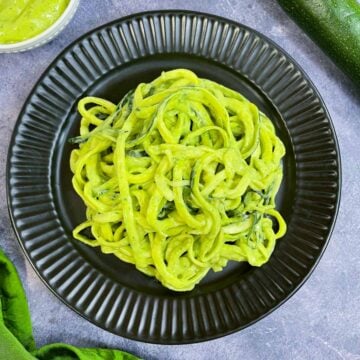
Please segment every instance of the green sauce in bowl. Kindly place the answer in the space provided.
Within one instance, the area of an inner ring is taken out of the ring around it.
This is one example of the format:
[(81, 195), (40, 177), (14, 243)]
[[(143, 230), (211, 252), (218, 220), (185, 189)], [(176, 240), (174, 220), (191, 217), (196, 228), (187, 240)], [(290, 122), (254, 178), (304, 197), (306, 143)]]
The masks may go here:
[(58, 20), (69, 4), (70, 0), (0, 0), (0, 44), (11, 44), (20, 42), (32, 38), (46, 30)]

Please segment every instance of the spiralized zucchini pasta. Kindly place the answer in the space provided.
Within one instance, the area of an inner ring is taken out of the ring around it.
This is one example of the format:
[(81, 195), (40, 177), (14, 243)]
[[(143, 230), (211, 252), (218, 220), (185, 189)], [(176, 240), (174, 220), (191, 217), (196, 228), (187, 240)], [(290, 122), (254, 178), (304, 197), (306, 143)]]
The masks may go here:
[(253, 266), (260, 266), (267, 262), (273, 251), (277, 239), (286, 233), (286, 223), (275, 207), (275, 198), (281, 183), (283, 174), (282, 161), (286, 149), (276, 134), (272, 122), (241, 94), (207, 79), (203, 79), (187, 69), (177, 69), (163, 73), (150, 83), (141, 83), (116, 105), (104, 99), (93, 97), (82, 98), (77, 106), (81, 116), (80, 135), (70, 141), (79, 146), (71, 152), (70, 165), (73, 175), (73, 188), (86, 204), (86, 220), (73, 230), (74, 238), (90, 246), (99, 246), (103, 253), (116, 255), (122, 261), (134, 264), (139, 271), (156, 278), (166, 287), (175, 291), (190, 291), (210, 270), (221, 271), (229, 261), (246, 261)]

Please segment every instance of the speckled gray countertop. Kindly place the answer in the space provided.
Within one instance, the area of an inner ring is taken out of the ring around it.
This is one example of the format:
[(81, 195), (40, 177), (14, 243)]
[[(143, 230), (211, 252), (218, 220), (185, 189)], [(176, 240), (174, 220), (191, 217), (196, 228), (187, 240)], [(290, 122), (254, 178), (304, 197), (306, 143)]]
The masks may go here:
[[(360, 163), (359, 148), (360, 124), (360, 97), (351, 83), (284, 13), (274, 0), (155, 0), (151, 1), (135, 0), (83, 0), (72, 22), (58, 38), (45, 46), (27, 53), (0, 55), (0, 200), (0, 245), (15, 263), (22, 279), (28, 296), (33, 322), (35, 338), (38, 346), (54, 342), (66, 342), (79, 346), (114, 347), (126, 350), (146, 359), (252, 359), (360, 359), (360, 209), (359, 205)], [(171, 8), (195, 10), (217, 14), (243, 23), (265, 34), (291, 54), (310, 77), (320, 92), (330, 112), (340, 144), (343, 171), (342, 200), (337, 222), (331, 241), (320, 263), (308, 281), (293, 297), (265, 319), (242, 331), (226, 337), (194, 345), (164, 346), (140, 343), (113, 335), (91, 324), (71, 310), (50, 292), (37, 276), (25, 258), (17, 242), (9, 220), (6, 202), (5, 175), (7, 149), (12, 130), (23, 103), (41, 74), (60, 51), (79, 36), (95, 27), (125, 15), (146, 10)]]

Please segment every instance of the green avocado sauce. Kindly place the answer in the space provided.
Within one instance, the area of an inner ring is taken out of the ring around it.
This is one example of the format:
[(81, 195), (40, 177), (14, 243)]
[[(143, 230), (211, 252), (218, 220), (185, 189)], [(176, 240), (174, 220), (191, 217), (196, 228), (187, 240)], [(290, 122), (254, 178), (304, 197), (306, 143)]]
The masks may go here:
[(29, 39), (43, 32), (44, 31), (56, 22), (68, 6), (70, 0), (0, 0), (0, 44), (9, 44), (18, 42)]

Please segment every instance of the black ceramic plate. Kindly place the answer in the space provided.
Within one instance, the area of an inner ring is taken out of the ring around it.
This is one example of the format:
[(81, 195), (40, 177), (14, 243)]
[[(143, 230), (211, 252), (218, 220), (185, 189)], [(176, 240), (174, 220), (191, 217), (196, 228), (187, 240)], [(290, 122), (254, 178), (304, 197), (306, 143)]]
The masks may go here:
[[(90, 321), (118, 335), (147, 342), (174, 344), (195, 342), (218, 337), (243, 328), (261, 318), (289, 298), (310, 274), (325, 248), (334, 224), (339, 201), (340, 183), (339, 152), (331, 120), (317, 91), (298, 65), (277, 46), (264, 36), (244, 26), (216, 16), (182, 11), (164, 11), (137, 14), (103, 26), (84, 36), (67, 48), (51, 65), (38, 82), (25, 104), (15, 128), (9, 151), (7, 177), (9, 208), (14, 227), (23, 250), (39, 275), (52, 291), (69, 306)], [(71, 233), (73, 228), (85, 218), (84, 207), (72, 189), (69, 162), (71, 147), (66, 140), (78, 133), (80, 119), (76, 111), (77, 100), (86, 95), (96, 95), (118, 102), (128, 90), (140, 83), (152, 80), (164, 70), (181, 67), (191, 69), (200, 76), (214, 80), (244, 94), (272, 119), (287, 151), (284, 163), (284, 179), (276, 203), (288, 224), (287, 235), (279, 241), (269, 262), (260, 268), (253, 268), (245, 263), (232, 263), (219, 273), (211, 273), (190, 293), (176, 293), (166, 289), (159, 283), (137, 271), (133, 266), (73, 240)]]

